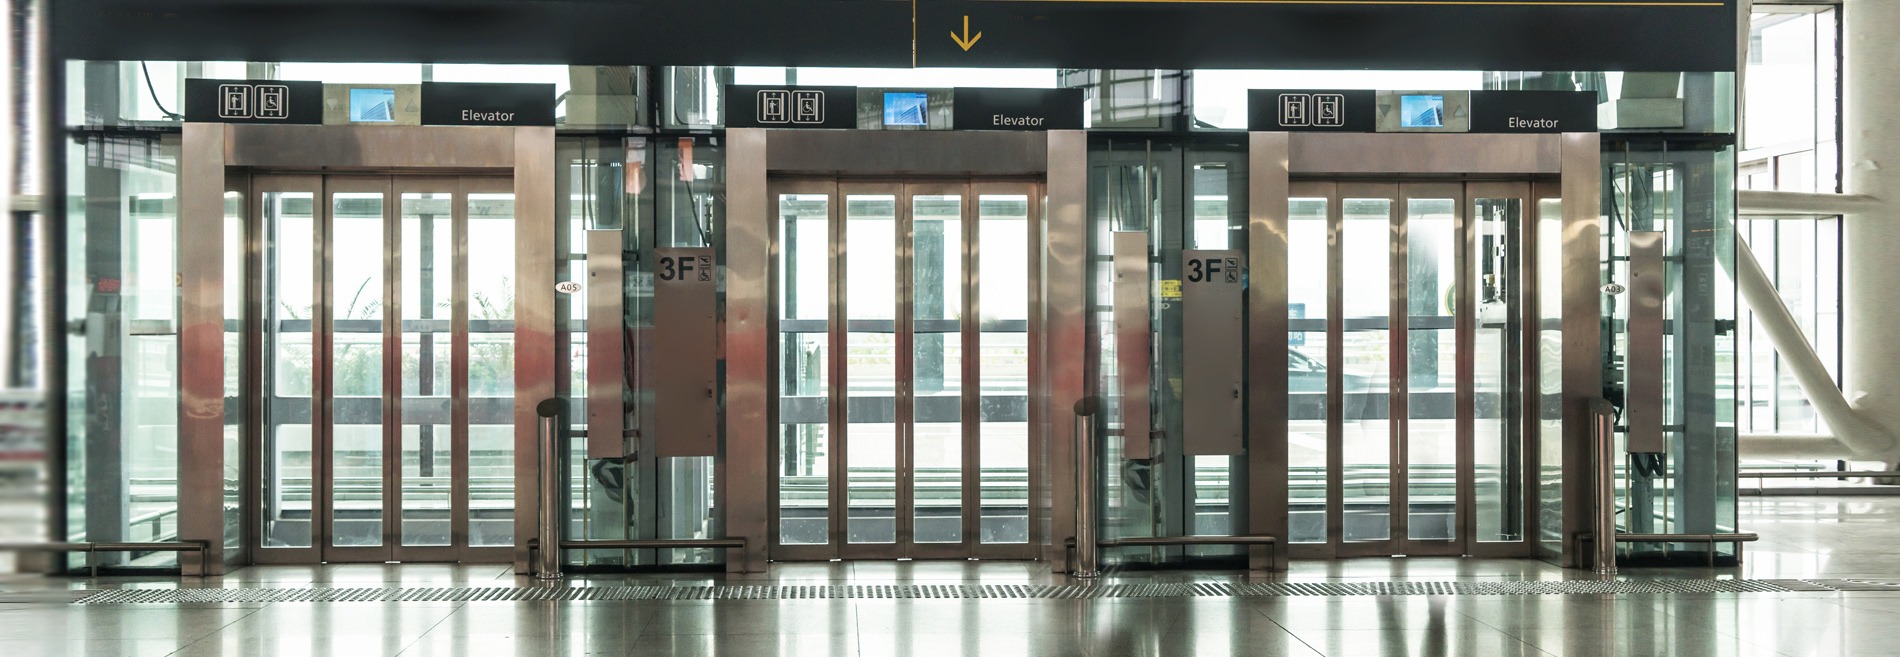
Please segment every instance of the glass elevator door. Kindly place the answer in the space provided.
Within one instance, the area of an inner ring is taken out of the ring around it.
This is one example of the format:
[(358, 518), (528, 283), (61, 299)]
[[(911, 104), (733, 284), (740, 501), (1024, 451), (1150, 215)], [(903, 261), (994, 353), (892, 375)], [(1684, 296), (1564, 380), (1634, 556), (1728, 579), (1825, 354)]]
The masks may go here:
[(426, 561), (450, 562), (507, 561), (513, 542), (514, 216), (512, 183), (507, 178), (311, 175), (259, 175), (253, 178), (257, 253), (251, 303), (265, 330), (253, 337), (261, 354), (261, 505), (254, 554), (259, 563)]
[(1028, 389), (1030, 378), (1031, 237), (1041, 193), (1036, 183), (1007, 181), (845, 181), (800, 179), (774, 182), (777, 309), (778, 437), (775, 441), (773, 555), (775, 559), (1030, 558)]

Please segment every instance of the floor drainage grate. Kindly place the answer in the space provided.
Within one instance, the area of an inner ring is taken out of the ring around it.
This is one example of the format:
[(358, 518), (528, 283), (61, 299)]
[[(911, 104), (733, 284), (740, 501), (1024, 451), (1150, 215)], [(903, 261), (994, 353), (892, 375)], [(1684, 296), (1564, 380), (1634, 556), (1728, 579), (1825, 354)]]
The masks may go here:
[(74, 604), (269, 603), (326, 602), (472, 602), (867, 599), (1106, 599), (1110, 598), (1485, 595), (1499, 596), (1552, 595), (1763, 593), (1900, 591), (1900, 580), (1736, 580), (1670, 579), (1666, 580), (1591, 580), (1427, 582), (1415, 581), (1348, 582), (1077, 584), (1049, 585), (993, 584), (937, 585), (800, 585), (652, 586), (436, 588), (244, 588), (123, 589), (85, 592)]

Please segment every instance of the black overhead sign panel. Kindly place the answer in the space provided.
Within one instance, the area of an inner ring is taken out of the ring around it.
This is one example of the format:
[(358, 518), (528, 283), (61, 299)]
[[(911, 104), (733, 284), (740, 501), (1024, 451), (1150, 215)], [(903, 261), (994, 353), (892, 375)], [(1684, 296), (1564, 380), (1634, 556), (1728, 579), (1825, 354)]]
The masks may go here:
[(725, 125), (729, 128), (810, 128), (853, 129), (857, 127), (857, 88), (848, 86), (744, 85), (728, 85), (725, 89)]
[(728, 65), (892, 67), (1229, 68), (1354, 68), (1534, 71), (1733, 71), (1736, 39), (1736, 0), (512, 0), (61, 0), (51, 3), (56, 58), (104, 60), (540, 63), (586, 65)]
[(186, 122), (224, 123), (293, 124), (321, 124), (323, 120), (323, 83), (311, 81), (190, 79), (185, 80), (184, 113)]
[(422, 125), (503, 126), (555, 126), (555, 86), (550, 84), (477, 83), (438, 83), (426, 82), (421, 85), (420, 116)]
[(1026, 89), (956, 88), (953, 95), (953, 128), (960, 130), (1084, 130), (1083, 112), (1085, 100), (1082, 89)]
[[(1553, 91), (1473, 91), (1267, 90), (1255, 89), (1248, 93), (1248, 130), (1271, 132), (1428, 132), (1529, 133), (1597, 132), (1595, 92)], [(1462, 123), (1447, 114), (1460, 105), (1469, 107), (1468, 121)], [(1382, 110), (1403, 112), (1405, 117), (1388, 116), (1381, 122)]]
[(1578, 71), (1733, 71), (1736, 63), (1734, 0), (1363, 0), (918, 0), (916, 22), (917, 65), (952, 67), (1167, 68), (1369, 68), (1425, 70)]
[(903, 67), (911, 66), (911, 0), (55, 0), (52, 6), (55, 57), (101, 60), (514, 63), (518, 64), (834, 66)]

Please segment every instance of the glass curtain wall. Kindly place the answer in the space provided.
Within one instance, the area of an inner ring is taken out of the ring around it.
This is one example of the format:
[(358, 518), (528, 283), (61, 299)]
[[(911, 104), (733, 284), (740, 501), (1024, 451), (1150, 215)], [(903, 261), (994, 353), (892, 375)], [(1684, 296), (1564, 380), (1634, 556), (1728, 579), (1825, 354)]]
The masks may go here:
[[(66, 332), (67, 496), (66, 538), (71, 541), (134, 542), (176, 540), (178, 531), (177, 368), (176, 160), (179, 146), (175, 136), (126, 136), (89, 132), (68, 142), (66, 157), (66, 325), (82, 329)], [(112, 553), (97, 556), (102, 566), (176, 567), (176, 553)]]
[[(1800, 192), (1835, 193), (1840, 191), (1840, 100), (1839, 9), (1832, 6), (1756, 4), (1752, 6), (1738, 180), (1740, 189)], [(1838, 382), (1841, 362), (1841, 217), (1837, 215), (1750, 216), (1738, 222), (1738, 238), (1746, 242), (1818, 356)], [(1743, 434), (1828, 434), (1828, 430), (1751, 310), (1744, 306), (1736, 338), (1737, 430)], [(1742, 468), (1747, 471), (1865, 469), (1884, 470), (1886, 464), (1849, 465), (1840, 461), (1753, 459), (1742, 453)], [(1870, 485), (1868, 479), (1750, 479), (1745, 485), (1766, 489)]]
[[(1734, 374), (1735, 320), (1735, 286), (1728, 276), (1734, 259), (1733, 149), (1668, 151), (1667, 145), (1610, 142), (1603, 169), (1610, 188), (1605, 196), (1605, 281), (1628, 281), (1628, 234), (1632, 231), (1663, 231), (1665, 250), (1664, 428), (1665, 452), (1654, 454), (1628, 454), (1618, 468), (1621, 531), (1641, 533), (1727, 533), (1736, 531), (1736, 426)], [(1627, 373), (1629, 294), (1604, 297), (1604, 382), (1613, 402), (1622, 402), (1622, 384)], [(1684, 544), (1630, 544), (1623, 556), (1643, 560), (1682, 559)], [(1620, 412), (1618, 454), (1623, 451)], [(1721, 554), (1732, 555), (1733, 548), (1720, 547)]]

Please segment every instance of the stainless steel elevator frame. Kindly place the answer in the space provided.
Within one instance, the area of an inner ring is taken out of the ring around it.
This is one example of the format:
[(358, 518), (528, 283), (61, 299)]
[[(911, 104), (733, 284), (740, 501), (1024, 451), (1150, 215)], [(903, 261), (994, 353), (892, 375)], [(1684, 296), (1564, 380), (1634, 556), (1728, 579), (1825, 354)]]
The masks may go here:
[[(1585, 401), (1600, 396), (1599, 328), (1600, 138), (1596, 133), (1530, 134), (1413, 134), (1253, 132), (1249, 136), (1249, 262), (1253, 283), (1247, 291), (1250, 354), (1248, 413), (1252, 448), (1248, 452), (1251, 533), (1285, 537), (1288, 532), (1288, 394), (1286, 345), (1288, 338), (1286, 257), (1288, 244), (1290, 186), (1295, 180), (1537, 181), (1522, 219), (1529, 229), (1536, 223), (1535, 198), (1562, 198), (1561, 299), (1531, 297), (1525, 305), (1526, 318), (1536, 319), (1536, 303), (1561, 304), (1562, 330), (1563, 465), (1561, 537), (1589, 531), (1596, 504), (1591, 494), (1592, 426)], [(1572, 567), (1580, 563), (1573, 541), (1560, 541), (1560, 552), (1538, 538), (1535, 414), (1525, 413), (1526, 511), (1525, 543), (1516, 549)], [(1249, 564), (1254, 569), (1285, 569), (1287, 556), (1301, 547), (1285, 550), (1249, 549)], [(1532, 409), (1537, 382), (1531, 367), (1534, 344), (1525, 347), (1525, 409)], [(1467, 472), (1456, 482), (1461, 508), (1472, 504), (1474, 483)], [(1535, 290), (1535, 268), (1525, 268), (1525, 290)], [(1341, 290), (1337, 270), (1329, 277), (1335, 302)], [(1338, 408), (1330, 408), (1327, 416), (1337, 423)], [(1460, 508), (1459, 518), (1469, 518), (1469, 509)], [(1328, 449), (1339, 450), (1336, 437)]]
[[(229, 179), (247, 172), (457, 174), (509, 175), (512, 179), (516, 206), (515, 319), (515, 479), (523, 483), (537, 480), (535, 401), (554, 396), (555, 357), (554, 328), (554, 128), (548, 127), (285, 126), (186, 123), (180, 156), (178, 229), (179, 241), (180, 322), (179, 483), (179, 532), (181, 540), (207, 541), (209, 548), (204, 569), (188, 561), (182, 565), (185, 575), (222, 574), (226, 568), (249, 562), (242, 550), (227, 551), (223, 542), (227, 532), (222, 477), (204, 475), (224, 470), (224, 372), (225, 354), (224, 261), (224, 197)], [(259, 527), (256, 519), (260, 433), (255, 412), (243, 432), (242, 545), (255, 545)], [(517, 572), (529, 572), (528, 539), (535, 535), (538, 510), (534, 486), (516, 486), (513, 563)], [(247, 208), (245, 222), (255, 223)]]
[(1043, 559), (1061, 559), (1064, 539), (1073, 537), (1073, 430), (1068, 411), (1084, 392), (1086, 270), (1085, 265), (1086, 135), (1080, 131), (997, 132), (822, 131), (735, 129), (727, 131), (727, 284), (726, 311), (727, 403), (726, 442), (715, 483), (718, 508), (726, 510), (726, 536), (745, 539), (746, 547), (727, 562), (728, 571), (760, 572), (769, 558), (773, 505), (772, 460), (777, 413), (771, 345), (776, 335), (773, 277), (776, 256), (769, 180), (784, 176), (908, 178), (1042, 178), (1045, 182), (1041, 216), (1031, 216), (1042, 246), (1031, 270), (1040, 272), (1039, 287), (1031, 294), (1030, 449), (1030, 545)]

